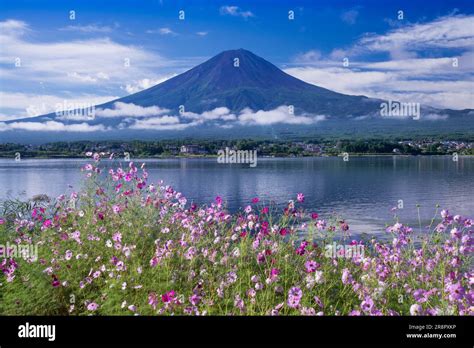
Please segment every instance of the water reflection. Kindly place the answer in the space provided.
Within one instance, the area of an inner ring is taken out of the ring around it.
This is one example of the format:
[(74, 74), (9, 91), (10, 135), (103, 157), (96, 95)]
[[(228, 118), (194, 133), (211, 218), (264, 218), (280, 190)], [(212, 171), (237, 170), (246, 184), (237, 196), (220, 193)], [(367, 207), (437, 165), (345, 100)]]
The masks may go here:
[[(390, 209), (403, 199), (404, 209), (398, 212), (403, 220), (418, 225), (418, 219), (415, 206), (419, 203), (422, 223), (427, 224), (434, 214), (436, 203), (461, 215), (474, 216), (474, 158), (460, 157), (458, 162), (452, 161), (451, 157), (414, 157), (388, 156), (351, 158), (347, 163), (340, 158), (259, 159), (256, 169), (244, 164), (218, 164), (215, 159), (192, 159), (136, 160), (146, 164), (152, 181), (163, 180), (185, 194), (188, 199), (200, 203), (209, 203), (218, 195), (223, 197), (232, 211), (246, 205), (256, 196), (282, 205), (290, 199), (295, 199), (296, 193), (302, 192), (306, 195), (305, 207), (323, 214), (337, 213), (346, 219), (354, 232), (381, 232), (386, 222), (391, 222)], [(8, 195), (17, 196), (24, 191), (27, 198), (40, 193), (56, 196), (68, 190), (68, 184), (79, 189), (81, 176), (79, 169), (86, 162), (82, 160), (23, 160), (19, 163), (9, 159), (0, 159), (0, 199)], [(106, 161), (103, 165), (113, 165)]]

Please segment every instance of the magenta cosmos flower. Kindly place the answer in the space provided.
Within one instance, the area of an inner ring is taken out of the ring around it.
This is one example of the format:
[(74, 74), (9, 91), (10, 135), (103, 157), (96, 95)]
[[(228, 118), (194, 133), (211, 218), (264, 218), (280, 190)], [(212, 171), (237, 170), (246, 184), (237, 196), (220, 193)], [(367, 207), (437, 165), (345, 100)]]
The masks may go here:
[(303, 193), (298, 193), (297, 196), (297, 201), (301, 203), (304, 202), (305, 197)]
[(162, 302), (167, 303), (174, 302), (176, 299), (175, 295), (175, 291), (173, 290), (171, 290), (161, 296), (162, 298)]

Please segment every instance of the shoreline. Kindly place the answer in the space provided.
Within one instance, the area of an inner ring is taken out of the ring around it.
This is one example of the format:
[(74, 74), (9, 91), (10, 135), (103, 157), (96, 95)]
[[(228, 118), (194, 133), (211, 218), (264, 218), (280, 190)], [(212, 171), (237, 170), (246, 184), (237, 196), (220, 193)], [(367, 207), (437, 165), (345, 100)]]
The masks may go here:
[[(452, 154), (401, 154), (379, 153), (347, 153), (351, 157), (452, 157)], [(133, 157), (136, 159), (211, 159), (218, 158), (218, 154), (214, 155), (187, 155), (178, 156), (174, 155), (168, 156), (147, 156)], [(257, 159), (291, 159), (314, 158), (328, 158), (341, 157), (341, 154), (324, 154), (322, 155), (286, 156), (258, 156)], [(66, 156), (23, 156), (23, 159), (88, 159), (85, 155), (81, 156), (70, 155)], [(0, 159), (14, 159), (16, 155), (8, 155), (0, 154)], [(457, 157), (469, 158), (474, 157), (474, 155), (466, 154), (460, 155)], [(113, 159), (120, 159), (119, 156)]]

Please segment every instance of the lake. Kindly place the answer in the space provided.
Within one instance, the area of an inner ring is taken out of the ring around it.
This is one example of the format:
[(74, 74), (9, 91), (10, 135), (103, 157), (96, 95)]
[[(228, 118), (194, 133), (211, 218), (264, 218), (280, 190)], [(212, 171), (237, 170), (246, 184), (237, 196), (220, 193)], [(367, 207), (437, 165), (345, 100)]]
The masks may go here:
[[(435, 212), (437, 203), (455, 213), (474, 218), (474, 157), (460, 157), (456, 163), (450, 156), (422, 157), (385, 156), (352, 157), (346, 162), (340, 157), (291, 158), (259, 158), (257, 167), (252, 168), (247, 164), (218, 164), (216, 159), (158, 159), (134, 160), (138, 164), (145, 162), (150, 176), (149, 182), (156, 182), (161, 179), (197, 203), (210, 203), (218, 194), (226, 201), (229, 208), (234, 211), (248, 204), (254, 196), (282, 205), (290, 199), (295, 199), (298, 192), (305, 193), (304, 207), (317, 212), (323, 217), (335, 213), (345, 218), (354, 234), (383, 232), (385, 224), (393, 221), (391, 208), (397, 205), (399, 200), (403, 200), (403, 209), (398, 211), (402, 221), (418, 227), (418, 216), (416, 204), (420, 205), (422, 225), (428, 224)], [(28, 198), (41, 193), (54, 197), (71, 190), (68, 185), (79, 189), (82, 175), (79, 169), (87, 161), (74, 159), (26, 159), (16, 162), (12, 159), (0, 159), (0, 199), (10, 196)], [(105, 160), (104, 165), (112, 165)]]

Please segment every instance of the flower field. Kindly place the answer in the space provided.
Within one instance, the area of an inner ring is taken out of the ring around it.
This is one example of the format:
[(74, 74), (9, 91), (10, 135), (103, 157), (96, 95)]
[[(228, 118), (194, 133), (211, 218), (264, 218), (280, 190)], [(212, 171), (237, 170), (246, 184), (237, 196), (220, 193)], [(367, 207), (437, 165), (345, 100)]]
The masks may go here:
[[(197, 206), (172, 188), (161, 183), (149, 183), (146, 167), (137, 168), (131, 161), (128, 166), (107, 169), (99, 154), (90, 154), (91, 162), (83, 167), (85, 182), (83, 189), (31, 207), (27, 214), (6, 214), (0, 217), (0, 315), (336, 315), (473, 315), (474, 311), (472, 247), (474, 220), (444, 211), (436, 214), (430, 226), (413, 229), (396, 220), (382, 232), (383, 239), (351, 240), (348, 223), (340, 219), (323, 217), (303, 209), (304, 195), (299, 192), (283, 210), (265, 204), (256, 197), (238, 213), (229, 213), (221, 196), (208, 206)], [(358, 246), (356, 253), (328, 253), (328, 245)], [(30, 246), (38, 253), (20, 253), (20, 246)]]

